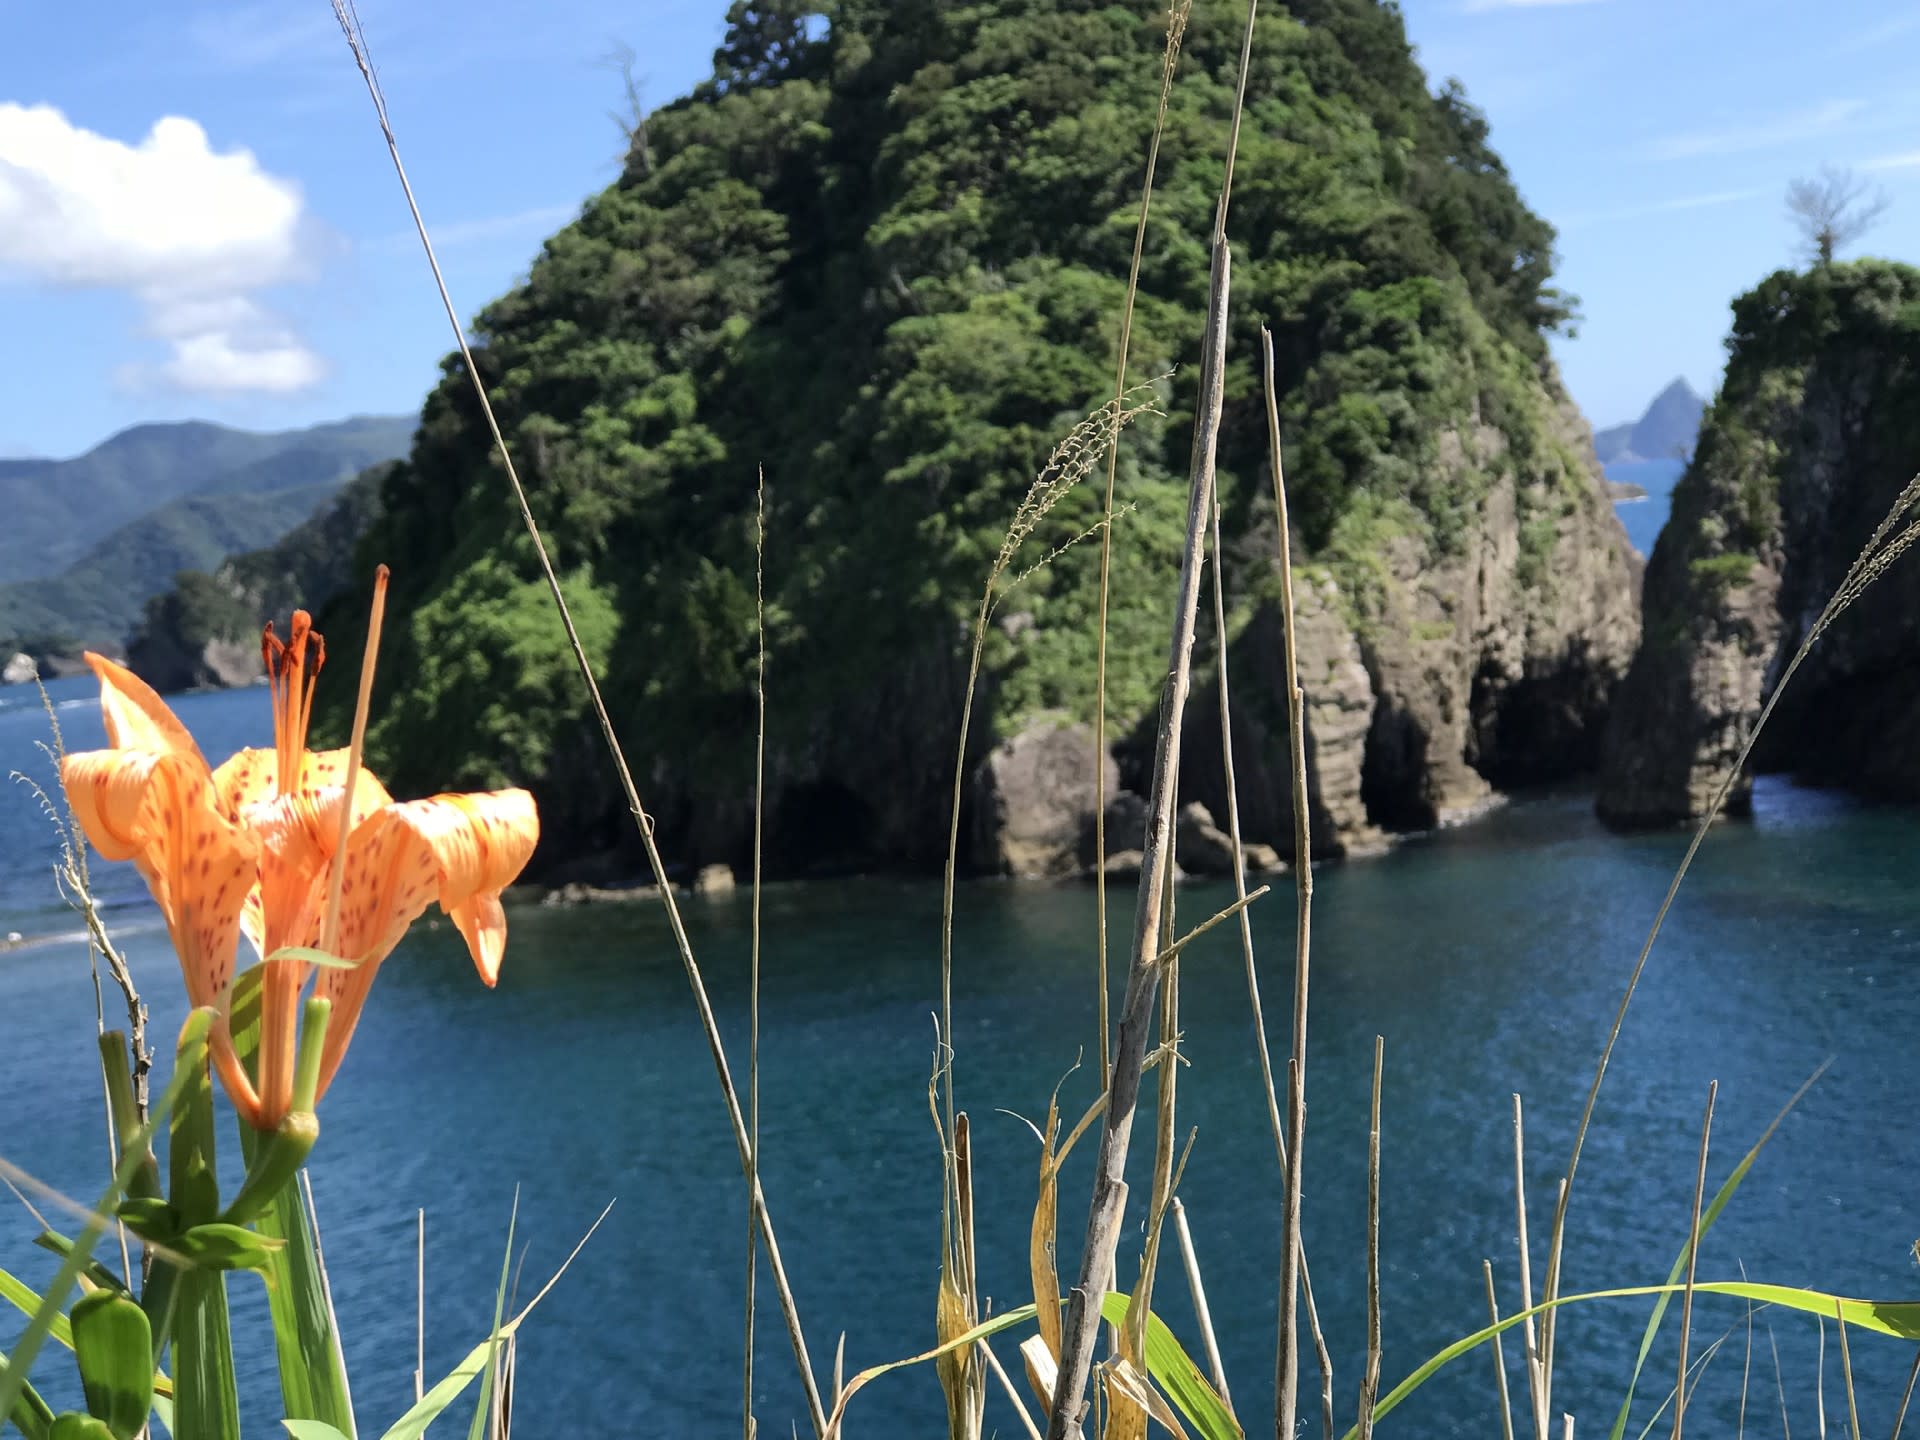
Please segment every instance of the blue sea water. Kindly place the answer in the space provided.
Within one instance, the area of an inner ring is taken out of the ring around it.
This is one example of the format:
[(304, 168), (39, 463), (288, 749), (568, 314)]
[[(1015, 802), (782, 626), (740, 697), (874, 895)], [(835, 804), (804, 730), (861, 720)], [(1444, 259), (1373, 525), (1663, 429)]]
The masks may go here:
[[(530, 1294), (610, 1201), (610, 1217), (522, 1334), (516, 1433), (705, 1436), (736, 1430), (746, 1209), (734, 1150), (679, 960), (655, 908), (516, 909), (500, 988), (483, 989), (450, 927), (419, 927), (386, 966), (323, 1116), (312, 1181), (365, 1434), (376, 1434), (412, 1400), (415, 1207), (426, 1209), (428, 1383), (485, 1334), (515, 1187), (519, 1189), (518, 1293)], [(1530, 1215), (1537, 1247), (1606, 1029), (1684, 837), (1608, 835), (1580, 792), (1528, 797), (1481, 823), (1316, 875), (1305, 1231), (1343, 1426), (1351, 1420), (1364, 1338), (1364, 1164), (1372, 1036), (1384, 1035), (1382, 1286), (1387, 1383), (1485, 1320), (1481, 1257), (1492, 1259), (1503, 1310), (1518, 1305), (1510, 1096), (1525, 1095)], [(1701, 1278), (1751, 1277), (1883, 1299), (1920, 1296), (1913, 1061), (1920, 1035), (1920, 820), (1763, 781), (1753, 819), (1712, 836), (1654, 954), (1603, 1091), (1571, 1206), (1565, 1270), (1570, 1291), (1659, 1281), (1685, 1237), (1706, 1088), (1719, 1080), (1708, 1186), (1716, 1185), (1817, 1065), (1832, 1064), (1774, 1139), (1702, 1250)], [(771, 886), (765, 899), (764, 1181), (819, 1371), (844, 1333), (848, 1373), (930, 1345), (939, 1240), (940, 1165), (925, 1100), (938, 992), (938, 887), (914, 880)], [(955, 942), (956, 1081), (975, 1133), (981, 1279), (996, 1308), (1023, 1303), (1037, 1144), (1017, 1115), (1039, 1118), (1057, 1081), (1069, 1116), (1091, 1103), (1093, 946), (1090, 889), (978, 883), (960, 889)], [(1182, 1186), (1233, 1393), (1250, 1434), (1269, 1428), (1280, 1199), (1237, 944), (1228, 925), (1187, 953), (1183, 979), (1180, 1127), (1199, 1134)], [(51, 939), (0, 953), (0, 1154), (62, 1193), (95, 1196), (104, 1180), (92, 981), (50, 881), (51, 832), (31, 793), (0, 789), (0, 928)], [(1566, 1311), (1553, 1403), (1599, 1434), (1619, 1402), (1647, 1310), (1634, 1300)], [(1817, 1322), (1776, 1310), (1756, 1320), (1748, 1423), (1778, 1418), (1770, 1329), (1794, 1431), (1815, 1434)], [(688, 901), (688, 918), (738, 1076), (747, 1032), (747, 900)], [(1383, 1435), (1483, 1437), (1499, 1433), (1492, 1359), (1468, 1355), (1381, 1424)], [(136, 876), (96, 862), (94, 875), (166, 1041), (183, 1014), (176, 973)], [(1694, 1356), (1727, 1332), (1688, 1416), (1700, 1433), (1733, 1433), (1746, 1351), (1746, 1308), (1703, 1297), (1695, 1311)], [(852, 1403), (853, 1435), (944, 1434), (938, 1386), (925, 1367), (880, 1379)], [(806, 1432), (788, 1351), (763, 1281), (758, 1386), (762, 1433)], [(246, 691), (182, 697), (178, 711), (215, 757), (266, 734), (265, 697)], [(1252, 910), (1272, 1033), (1286, 1035), (1294, 899), (1284, 884)], [(236, 1278), (248, 1436), (280, 1434), (256, 1282)], [(1856, 1331), (1850, 1349), (1867, 1428), (1887, 1432), (1913, 1346)], [(46, 777), (38, 701), (0, 689), (0, 768)], [(40, 1282), (52, 1268), (23, 1209), (0, 1207), (0, 1265)], [(1091, 1141), (1062, 1180), (1062, 1269), (1071, 1272), (1090, 1181)], [(53, 687), (69, 745), (99, 743), (90, 684)], [(1634, 1434), (1672, 1385), (1676, 1306), (1644, 1380)], [(1158, 1291), (1167, 1319), (1197, 1352), (1191, 1308), (1176, 1269)], [(1837, 1345), (1827, 1336), (1826, 1423), (1845, 1429)], [(1181, 890), (1183, 925), (1225, 903), (1218, 886)], [(57, 1350), (41, 1362), (50, 1392), (71, 1393)], [(1120, 1248), (1128, 1272), (1142, 1245), (1136, 1206)], [(996, 1390), (989, 1428), (1020, 1432)], [(1113, 895), (1113, 928), (1124, 935), (1132, 897)]]
[(1655, 542), (1669, 515), (1673, 489), (1684, 472), (1685, 463), (1677, 459), (1662, 459), (1609, 464), (1605, 469), (1608, 478), (1619, 482), (1637, 484), (1648, 492), (1644, 498), (1616, 502), (1616, 509), (1627, 531), (1630, 542), (1644, 556), (1650, 556)]

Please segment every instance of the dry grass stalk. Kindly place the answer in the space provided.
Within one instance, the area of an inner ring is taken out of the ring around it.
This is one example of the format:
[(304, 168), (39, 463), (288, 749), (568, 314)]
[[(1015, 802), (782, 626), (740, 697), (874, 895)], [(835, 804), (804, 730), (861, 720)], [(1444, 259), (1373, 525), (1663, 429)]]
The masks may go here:
[(416, 1257), (416, 1363), (413, 1373), (415, 1404), (420, 1403), (424, 1397), (425, 1264), (425, 1209), (420, 1207), (417, 1212)]
[(1057, 1085), (1050, 1102), (1044, 1130), (1027, 1122), (1041, 1142), (1041, 1157), (1036, 1205), (1030, 1227), (1029, 1262), (1030, 1281), (1035, 1303), (1037, 1334), (1021, 1346), (1030, 1383), (1042, 1407), (1051, 1407), (1061, 1340), (1060, 1290), (1056, 1258), (1058, 1173), (1074, 1147), (1099, 1116), (1104, 1097), (1094, 1103), (1062, 1143), (1055, 1145), (1060, 1123)]
[[(1302, 1141), (1305, 1127), (1304, 1078), (1311, 943), (1312, 849), (1304, 729), (1304, 698), (1300, 685), (1289, 524), (1279, 426), (1277, 387), (1271, 333), (1262, 328), (1263, 370), (1277, 524), (1295, 843), (1296, 918), (1293, 1035), (1291, 1048), (1285, 1154), (1292, 1162), (1286, 1165), (1278, 1339), (1276, 1361), (1276, 1432), (1289, 1437), (1294, 1433), (1298, 1393), (1297, 1291), (1304, 1287), (1305, 1267), (1300, 1228), (1302, 1196)], [(1322, 1369), (1324, 1423), (1329, 1437), (1333, 1434), (1330, 1363), (1309, 1301), (1309, 1310)]]
[[(936, 1304), (936, 1332), (939, 1343), (949, 1344), (979, 1324), (969, 1121), (964, 1111), (957, 1114), (950, 1147), (956, 1188), (953, 1232), (945, 1251)], [(951, 1440), (979, 1440), (983, 1420), (987, 1374), (974, 1344), (946, 1351), (935, 1362), (947, 1407)]]
[[(1237, 898), (1247, 898), (1245, 850), (1238, 803), (1233, 738), (1220, 527), (1221, 507), (1216, 494), (1211, 520), (1212, 576), (1216, 680), (1229, 836), (1233, 853), (1233, 877)], [(1270, 1129), (1283, 1190), (1288, 1167), (1286, 1134), (1276, 1087), (1250, 922), (1243, 909), (1239, 926), (1244, 970)], [(1323, 1415), (1328, 1440), (1333, 1434), (1330, 1359), (1318, 1317), (1304, 1248), (1300, 1257), (1301, 1287), (1310, 1331), (1313, 1335), (1322, 1383)], [(1273, 444), (1275, 471), (1279, 473), (1277, 432)]]
[[(1722, 812), (1736, 782), (1746, 770), (1755, 747), (1791, 681), (1819, 638), (1920, 536), (1920, 518), (1901, 525), (1920, 502), (1920, 475), (1914, 476), (1895, 499), (1791, 657), (1730, 767), (1722, 778), (1675, 871), (1634, 964), (1602, 1050), (1577, 1129), (1553, 1223), (1553, 1243), (1543, 1302), (1559, 1297), (1559, 1241), (1564, 1232), (1567, 1206), (1598, 1096), (1634, 994), (1678, 891), (1710, 829)], [(1543, 1322), (1549, 1368), (1556, 1312), (1548, 1310)]]
[(1180, 1251), (1213, 1388), (1230, 1411), (1232, 1404), (1201, 1273), (1182, 1201), (1175, 1196), (1171, 1209), (1175, 1232)]
[[(1784, 1390), (1784, 1378), (1777, 1347), (1777, 1340), (1770, 1319), (1767, 1323), (1768, 1336), (1776, 1382), (1776, 1389), (1783, 1429), (1783, 1440), (1791, 1440), (1788, 1406)], [(1744, 1277), (1744, 1266), (1742, 1272)]]
[(1682, 1316), (1679, 1342), (1678, 1369), (1672, 1440), (1681, 1440), (1687, 1395), (1688, 1354), (1698, 1250), (1701, 1236), (1701, 1215), (1712, 1118), (1717, 1092), (1717, 1081), (1710, 1082), (1699, 1148), (1687, 1251), (1687, 1271), (1682, 1303)]
[(1861, 1435), (1851, 1363), (1846, 1319), (1843, 1305), (1836, 1299), (1835, 1309), (1841, 1354), (1843, 1377), (1848, 1405), (1850, 1440), (1861, 1440)]
[(1061, 1374), (1047, 1428), (1050, 1440), (1082, 1436), (1081, 1419), (1099, 1325), (1099, 1300), (1112, 1276), (1112, 1250), (1126, 1196), (1125, 1166), (1160, 975), (1154, 948), (1166, 877), (1163, 855), (1172, 832), (1175, 797), (1173, 781), (1188, 690), (1206, 526), (1212, 496), (1215, 451), (1223, 399), (1230, 256), (1225, 240), (1214, 240), (1209, 311), (1203, 357), (1186, 532), (1167, 679), (1162, 698), (1134, 931), (1134, 951), (1113, 1052), (1112, 1075), (1078, 1282), (1070, 1294), (1062, 1345)]
[(977, 1350), (987, 1366), (998, 1380), (1013, 1406), (1030, 1440), (1044, 1440), (1037, 1425), (1014, 1384), (987, 1341), (978, 1341)]
[[(1513, 1099), (1513, 1118), (1516, 1212), (1522, 1309), (1529, 1312), (1533, 1307), (1530, 1250), (1525, 1192), (1524, 1125), (1521, 1097), (1515, 1093)], [(1547, 1412), (1543, 1381), (1543, 1368), (1534, 1318), (1530, 1317), (1521, 1323), (1534, 1429), (1537, 1440), (1547, 1440)]]
[[(1112, 539), (1110, 526), (1102, 531), (1099, 579), (1094, 733), (1095, 853), (1094, 873), (1096, 890), (1098, 1054), (1102, 1087), (1106, 1084), (1111, 1061), (1106, 906), (1105, 768), (1108, 623)], [(1132, 323), (1159, 153), (1175, 71), (1192, 0), (1175, 0), (1169, 5), (1159, 101), (1150, 143), (1123, 307), (1114, 386), (1116, 405), (1126, 394)], [(1108, 448), (1103, 516), (1114, 515), (1118, 440), (1117, 432)]]
[[(56, 890), (64, 902), (81, 914), (85, 925), (96, 1013), (96, 1028), (105, 1061), (109, 1047), (104, 1017), (105, 1003), (100, 971), (103, 962), (126, 1007), (128, 1026), (124, 1052), (115, 1057), (128, 1062), (135, 1124), (143, 1126), (148, 1117), (151, 1054), (146, 1041), (147, 1011), (126, 962), (109, 935), (91, 891), (86, 842), (61, 779), (58, 805), (45, 787), (31, 777), (15, 770), (9, 778), (27, 788), (56, 830), (59, 854), (53, 868)], [(30, 672), (49, 726), (52, 744), (37, 742), (37, 746), (51, 763), (57, 778), (67, 753), (58, 714), (35, 664)], [(102, 1068), (103, 1104), (110, 1175), (118, 1171), (121, 1141), (111, 1085)], [(123, 1281), (132, 1286), (132, 1259), (126, 1226), (115, 1219), (114, 1229), (121, 1258)], [(144, 1240), (140, 1246), (142, 1284), (150, 1273), (154, 1251)]]
[(1892, 1440), (1898, 1440), (1904, 1424), (1904, 1420), (1916, 1386), (1916, 1381), (1920, 1381), (1920, 1354), (1916, 1354), (1898, 1409), (1892, 1434)]
[(1380, 1296), (1380, 1166), (1381, 1096), (1384, 1038), (1376, 1034), (1371, 1091), (1368, 1166), (1366, 1268), (1367, 1320), (1366, 1362), (1360, 1389), (1358, 1428), (1360, 1440), (1372, 1440), (1374, 1409), (1378, 1394), (1382, 1355)]
[[(1502, 1440), (1513, 1440), (1514, 1434), (1511, 1405), (1501, 1334), (1495, 1332), (1491, 1344), (1498, 1386)], [(1498, 1327), (1501, 1320), (1490, 1260), (1483, 1259), (1483, 1270), (1491, 1325)]]
[[(633, 817), (691, 989), (729, 1117), (743, 1174), (753, 1174), (753, 1149), (712, 1006), (655, 839), (653, 821), (645, 809), (526, 494), (480, 376), (405, 169), (359, 21), (352, 0), (333, 0), (333, 10), (364, 82), (465, 368), (566, 636), (628, 808)], [(751, 1206), (760, 1230), (816, 1437), (825, 1435), (827, 1418), (815, 1382), (798, 1313), (762, 1189), (756, 1178), (751, 1187)]]
[[(755, 582), (756, 636), (756, 732), (750, 926), (748, 1109), (749, 1146), (747, 1183), (749, 1196), (757, 1189), (760, 1136), (759, 1044), (760, 1040), (761, 941), (764, 829), (767, 647), (765, 617), (765, 467), (758, 468), (756, 477)], [(754, 1440), (757, 1427), (753, 1407), (758, 1235), (750, 1203), (746, 1247), (743, 1364), (743, 1440)]]

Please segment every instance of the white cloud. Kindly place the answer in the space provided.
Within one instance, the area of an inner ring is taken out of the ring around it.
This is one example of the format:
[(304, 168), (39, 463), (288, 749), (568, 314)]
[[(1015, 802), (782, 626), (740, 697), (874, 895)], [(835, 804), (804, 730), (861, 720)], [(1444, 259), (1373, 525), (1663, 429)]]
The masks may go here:
[(1884, 171), (1920, 168), (1920, 150), (1884, 155), (1863, 162), (1861, 168), (1868, 171)]
[(1761, 188), (1745, 188), (1706, 192), (1641, 203), (1610, 210), (1578, 213), (1561, 218), (1556, 223), (1563, 230), (1577, 229), (1589, 225), (1644, 217), (1653, 215), (1711, 208), (1748, 201), (1774, 192)]
[(1739, 153), (1769, 149), (1841, 130), (1869, 107), (1865, 99), (1831, 100), (1808, 108), (1743, 125), (1669, 136), (1654, 143), (1653, 152), (1657, 158), (1676, 159)]
[[(437, 252), (499, 240), (520, 241), (545, 235), (578, 218), (581, 209), (578, 204), (537, 207), (512, 213), (441, 224), (428, 223), (428, 230)], [(383, 236), (370, 243), (379, 250), (413, 252), (419, 248), (418, 233), (412, 227)]]
[(1462, 9), (1467, 13), (1481, 13), (1499, 10), (1520, 9), (1556, 8), (1602, 2), (1600, 0), (1465, 0)]
[(140, 300), (152, 333), (169, 344), (172, 356), (153, 373), (165, 382), (193, 389), (291, 389), (313, 383), (322, 372), (320, 360), (253, 298), (254, 292), (302, 276), (306, 230), (299, 187), (264, 171), (250, 151), (214, 152), (202, 127), (186, 117), (164, 116), (136, 146), (83, 129), (52, 107), (0, 103), (0, 272), (45, 286), (126, 291)]

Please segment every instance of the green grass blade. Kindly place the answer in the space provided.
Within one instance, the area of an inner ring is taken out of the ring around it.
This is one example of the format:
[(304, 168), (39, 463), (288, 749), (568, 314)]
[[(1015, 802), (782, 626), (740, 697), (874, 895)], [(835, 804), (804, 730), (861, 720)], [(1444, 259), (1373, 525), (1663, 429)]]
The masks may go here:
[[(0, 1300), (5, 1300), (30, 1317), (34, 1315), (42, 1302), (42, 1297), (8, 1271), (0, 1268)], [(70, 1322), (66, 1315), (56, 1313), (49, 1332), (54, 1340), (70, 1351), (73, 1347)]]
[[(160, 1121), (170, 1116), (180, 1101), (191, 1066), (181, 1064), (177, 1068), (150, 1117), (127, 1147), (110, 1183), (45, 1292), (0, 1373), (0, 1416), (11, 1416), (22, 1395), (31, 1366), (71, 1290), (86, 1267), (109, 1224), (112, 1212), (127, 1190)], [(204, 1073), (206, 1043), (211, 1011), (193, 1011), (183, 1027), (180, 1048), (183, 1057), (196, 1057)]]
[(489, 1338), (489, 1360), (482, 1380), (479, 1397), (468, 1434), (468, 1440), (483, 1440), (487, 1430), (488, 1412), (496, 1380), (499, 1345), (504, 1338), (501, 1329), (511, 1268), (520, 1188), (516, 1185), (498, 1286), (492, 1327)]
[[(1667, 1276), (1668, 1286), (1677, 1285), (1685, 1271), (1691, 1250), (1713, 1225), (1783, 1121), (1830, 1065), (1830, 1061), (1823, 1063), (1794, 1094), (1720, 1186), (1701, 1218), (1699, 1234), (1682, 1247)], [(1609, 1440), (1623, 1440), (1638, 1381), (1672, 1296), (1663, 1293), (1656, 1301), (1642, 1337), (1625, 1396), (1610, 1433)]]
[[(21, 1380), (18, 1393), (8, 1410), (0, 1410), (0, 1422), (11, 1421), (20, 1432), (24, 1440), (46, 1440), (54, 1418), (50, 1407), (29, 1384)], [(7, 1362), (0, 1359), (0, 1378), (9, 1374)]]
[[(1713, 1294), (1745, 1299), (1826, 1317), (1841, 1315), (1849, 1325), (1908, 1341), (1920, 1341), (1920, 1302), (1861, 1301), (1814, 1290), (1741, 1281), (1737, 1282), (1696, 1282), (1695, 1294)], [(1685, 1287), (1676, 1284), (1622, 1288), (1560, 1297), (1508, 1316), (1445, 1347), (1420, 1366), (1380, 1401), (1375, 1412), (1376, 1420), (1382, 1418), (1442, 1368), (1512, 1327), (1560, 1306), (1604, 1300), (1678, 1294)], [(1343, 1440), (1357, 1440), (1358, 1428), (1348, 1430)]]
[(382, 1440), (420, 1440), (431, 1423), (483, 1372), (490, 1368), (495, 1347), (514, 1333), (552, 1289), (612, 1209), (610, 1204), (542, 1289), (512, 1318), (497, 1326), (495, 1331), (468, 1353), (458, 1366), (431, 1389), (382, 1436)]
[[(1244, 1440), (1242, 1427), (1162, 1320), (1151, 1311), (1147, 1317), (1145, 1356), (1147, 1373), (1163, 1390), (1184, 1419), (1193, 1425), (1203, 1440)], [(1120, 1325), (1125, 1321), (1130, 1298), (1124, 1293), (1110, 1292), (1101, 1303), (1102, 1316), (1111, 1324)]]
[(310, 1419), (288, 1418), (281, 1422), (292, 1440), (351, 1440), (333, 1426), (324, 1422)]

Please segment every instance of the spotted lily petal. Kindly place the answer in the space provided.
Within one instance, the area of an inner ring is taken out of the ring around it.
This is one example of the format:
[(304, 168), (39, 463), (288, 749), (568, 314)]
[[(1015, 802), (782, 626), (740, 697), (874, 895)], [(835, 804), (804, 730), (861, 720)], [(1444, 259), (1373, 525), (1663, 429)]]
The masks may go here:
[(497, 979), (507, 931), (499, 895), (522, 871), (538, 839), (538, 818), (531, 795), (516, 789), (478, 794), (447, 795), (389, 806), (358, 825), (348, 843), (338, 950), (343, 957), (356, 962), (352, 968), (322, 971), (315, 992), (335, 1002), (321, 1067), (320, 1088), (323, 1094), (344, 1054), (377, 969), (429, 902), (437, 900), (463, 935), (482, 979), (491, 986)]
[(123, 666), (89, 650), (83, 657), (101, 681), (103, 719), (110, 748), (128, 749), (157, 754), (177, 753), (191, 756), (205, 773), (207, 765), (191, 735), (150, 686)]
[[(226, 1009), (238, 939), (241, 908), (257, 873), (258, 845), (253, 835), (220, 812), (208, 772), (197, 750), (159, 753), (130, 749), (89, 752), (68, 756), (62, 763), (62, 779), (82, 833), (109, 859), (130, 859), (146, 880), (165, 921), (181, 966), (190, 1005)], [(236, 1105), (246, 1112), (257, 1103), (253, 1088), (239, 1068), (225, 1024), (215, 1026), (214, 1055)]]

